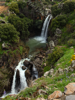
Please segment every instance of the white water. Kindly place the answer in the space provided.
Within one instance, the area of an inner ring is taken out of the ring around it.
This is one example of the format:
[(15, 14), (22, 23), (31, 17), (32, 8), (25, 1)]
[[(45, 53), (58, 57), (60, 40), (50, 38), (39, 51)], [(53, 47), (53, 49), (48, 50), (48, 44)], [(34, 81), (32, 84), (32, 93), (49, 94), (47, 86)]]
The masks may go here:
[[(25, 71), (27, 70), (22, 70), (22, 66), (24, 66), (23, 63), (25, 60), (29, 60), (27, 61), (31, 60), (27, 58), (22, 60), (21, 60), (18, 65), (19, 66), (16, 66), (14, 74), (13, 79), (11, 90), (11, 93), (4, 95), (1, 97), (3, 98), (8, 95), (13, 94), (17, 94), (18, 92), (19, 91), (15, 88), (16, 82), (16, 74), (17, 70), (19, 70), (20, 76), (20, 88), (19, 86), (20, 91), (24, 89), (26, 87), (27, 87), (26, 77), (25, 76)], [(35, 37), (33, 38), (36, 40), (40, 42), (41, 43), (46, 43), (47, 35), (48, 28), (50, 20), (52, 19), (52, 15), (48, 15), (45, 20), (42, 28), (41, 36)], [(33, 68), (33, 72), (32, 70), (33, 74), (32, 77), (38, 78), (38, 73), (34, 65)]]
[(50, 22), (52, 18), (52, 15), (50, 13), (46, 18), (43, 25), (41, 33), (41, 36), (35, 37), (33, 38), (36, 40), (41, 42), (42, 43), (46, 43), (47, 36), (48, 28)]
[(18, 90), (15, 89), (16, 81), (16, 74), (17, 70), (19, 70), (20, 76), (20, 88), (19, 86), (20, 90), (20, 91), (26, 87), (27, 87), (26, 77), (25, 76), (25, 71), (27, 70), (23, 70), (22, 67), (23, 65), (24, 67), (23, 63), (25, 60), (29, 60), (27, 61), (31, 60), (27, 58), (22, 60), (21, 60), (18, 65), (19, 66), (16, 66), (13, 78), (13, 81), (11, 89), (11, 94), (16, 94)]

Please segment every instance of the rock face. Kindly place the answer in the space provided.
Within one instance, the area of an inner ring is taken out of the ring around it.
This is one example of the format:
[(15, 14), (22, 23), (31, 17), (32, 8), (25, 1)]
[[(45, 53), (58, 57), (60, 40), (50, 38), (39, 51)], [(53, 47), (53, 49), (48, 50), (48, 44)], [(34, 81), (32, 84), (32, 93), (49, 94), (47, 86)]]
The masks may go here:
[(63, 96), (63, 93), (60, 91), (56, 91), (54, 92), (50, 95), (48, 96), (48, 100), (58, 99), (59, 98)]
[(61, 37), (62, 32), (58, 27), (55, 32), (55, 36), (57, 37)]
[(75, 90), (75, 83), (70, 83), (66, 86), (65, 87), (65, 91), (64, 92), (66, 95), (73, 94)]

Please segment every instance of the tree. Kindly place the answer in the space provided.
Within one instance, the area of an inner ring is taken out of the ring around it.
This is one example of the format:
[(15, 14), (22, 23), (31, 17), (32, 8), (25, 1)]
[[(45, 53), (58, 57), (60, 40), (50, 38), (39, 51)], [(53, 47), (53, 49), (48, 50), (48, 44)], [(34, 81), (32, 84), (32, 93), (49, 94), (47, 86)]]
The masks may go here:
[(9, 10), (12, 11), (14, 11), (17, 15), (19, 12), (19, 8), (17, 2), (12, 2), (10, 6), (9, 5)]
[(3, 41), (7, 41), (11, 43), (17, 43), (19, 40), (19, 32), (17, 32), (14, 26), (10, 24), (1, 24), (0, 27), (0, 37), (2, 40)]

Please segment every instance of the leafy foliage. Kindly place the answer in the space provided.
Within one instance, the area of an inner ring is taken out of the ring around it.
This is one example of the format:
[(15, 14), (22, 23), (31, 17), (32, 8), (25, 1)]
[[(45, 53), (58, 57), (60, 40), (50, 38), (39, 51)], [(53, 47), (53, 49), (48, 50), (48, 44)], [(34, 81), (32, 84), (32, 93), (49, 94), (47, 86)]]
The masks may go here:
[(9, 10), (12, 11), (14, 11), (17, 15), (19, 12), (19, 8), (17, 2), (12, 2), (10, 6), (9, 5)]
[(17, 32), (13, 25), (9, 24), (3, 24), (1, 25), (0, 26), (0, 37), (2, 40), (3, 41), (7, 41), (13, 43), (11, 42), (15, 42), (15, 43), (19, 41), (19, 32)]
[(48, 63), (47, 61), (48, 65), (54, 65), (57, 60), (61, 57), (62, 57), (64, 53), (63, 52), (61, 48), (57, 47), (56, 47), (52, 53), (48, 55)]
[(13, 14), (12, 14), (8, 17), (8, 21), (12, 24), (14, 25), (14, 26), (17, 30), (18, 32), (19, 30), (21, 39), (25, 40), (29, 35), (29, 33), (28, 29), (31, 25), (32, 24), (32, 20), (29, 19), (25, 17), (24, 18), (20, 18), (17, 16)]

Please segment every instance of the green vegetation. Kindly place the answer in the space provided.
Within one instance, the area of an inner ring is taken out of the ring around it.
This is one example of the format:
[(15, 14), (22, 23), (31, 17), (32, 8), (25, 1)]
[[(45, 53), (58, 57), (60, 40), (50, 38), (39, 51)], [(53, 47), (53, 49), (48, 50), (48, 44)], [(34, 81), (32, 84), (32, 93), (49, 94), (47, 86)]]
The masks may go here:
[(19, 13), (19, 8), (17, 2), (12, 2), (9, 7), (10, 12), (11, 11), (15, 11), (13, 12), (17, 14)]
[(24, 40), (29, 36), (29, 32), (28, 29), (31, 25), (32, 24), (32, 20), (29, 19), (25, 17), (23, 18), (21, 18), (13, 14), (11, 14), (8, 18), (8, 20), (10, 23), (14, 25), (14, 26), (17, 30), (18, 31), (20, 32), (20, 36), (22, 40)]
[(2, 41), (6, 41), (11, 43), (15, 43), (13, 42), (17, 43), (19, 40), (19, 32), (17, 32), (13, 25), (9, 24), (3, 24), (1, 25), (0, 26), (0, 39), (1, 37)]

